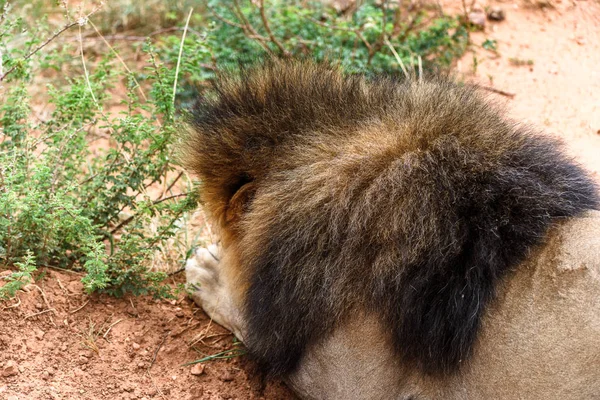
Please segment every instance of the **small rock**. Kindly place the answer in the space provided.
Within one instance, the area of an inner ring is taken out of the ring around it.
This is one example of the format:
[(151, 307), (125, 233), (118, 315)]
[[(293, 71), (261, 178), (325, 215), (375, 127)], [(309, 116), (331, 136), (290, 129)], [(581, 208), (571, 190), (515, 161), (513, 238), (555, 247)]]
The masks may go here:
[(193, 365), (190, 371), (191, 374), (197, 376), (202, 375), (204, 372), (204, 368), (205, 368), (204, 364), (200, 363), (198, 363)]
[(69, 291), (74, 294), (78, 294), (82, 293), (84, 288), (82, 282), (78, 280), (74, 280), (67, 285)]
[(8, 377), (13, 376), (18, 374), (18, 370), (17, 366), (15, 362), (11, 360), (10, 360), (6, 362), (6, 363), (0, 374), (3, 377)]
[(36, 309), (41, 310), (42, 310), (43, 306), (43, 304), (41, 303), (36, 303), (35, 306)]
[(232, 371), (225, 370), (227, 371), (222, 371), (224, 372), (220, 374), (219, 379), (224, 382), (229, 382), (234, 380), (234, 375), (230, 372)]
[(502, 21), (506, 18), (504, 9), (498, 6), (494, 6), (489, 9), (489, 10), (487, 14), (487, 18), (490, 20), (495, 21)]
[(87, 364), (89, 361), (87, 357), (83, 356), (79, 356), (79, 359), (78, 360), (80, 364)]
[(175, 309), (175, 316), (179, 318), (183, 318), (185, 315), (185, 314), (182, 309), (178, 307), (178, 308)]
[(55, 373), (55, 369), (52, 367), (48, 367), (46, 370), (47, 373), (51, 376), (53, 376)]
[(40, 329), (35, 329), (34, 333), (36, 338), (39, 340), (42, 340), (45, 334), (45, 332)]
[(474, 11), (468, 14), (468, 20), (471, 24), (479, 27), (482, 28), (485, 26), (486, 18), (486, 14), (482, 11)]
[(79, 351), (79, 355), (87, 358), (91, 358), (94, 357), (95, 353), (93, 350), (89, 349), (88, 350), (84, 350), (80, 352)]
[(50, 377), (50, 373), (49, 375), (48, 371), (44, 371), (43, 373), (42, 371), (42, 379), (44, 380), (48, 380)]
[(135, 342), (132, 343), (132, 348), (135, 350), (139, 350), (141, 348), (140, 344), (139, 344)]
[(135, 387), (132, 382), (125, 382), (125, 383), (121, 385), (121, 389), (126, 392), (133, 392), (135, 389)]

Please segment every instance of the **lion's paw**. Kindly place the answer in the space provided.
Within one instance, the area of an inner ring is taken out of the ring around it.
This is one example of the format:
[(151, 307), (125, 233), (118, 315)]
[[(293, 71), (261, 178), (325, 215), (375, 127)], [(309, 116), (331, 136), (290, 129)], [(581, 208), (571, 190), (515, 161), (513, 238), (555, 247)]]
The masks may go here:
[(242, 341), (239, 319), (240, 315), (239, 310), (235, 305), (227, 283), (222, 278), (220, 271), (220, 264), (221, 252), (219, 246), (212, 244), (206, 248), (200, 247), (195, 250), (193, 255), (187, 260), (185, 270), (186, 273), (187, 289), (195, 303), (204, 309), (204, 310), (213, 321), (232, 331)]

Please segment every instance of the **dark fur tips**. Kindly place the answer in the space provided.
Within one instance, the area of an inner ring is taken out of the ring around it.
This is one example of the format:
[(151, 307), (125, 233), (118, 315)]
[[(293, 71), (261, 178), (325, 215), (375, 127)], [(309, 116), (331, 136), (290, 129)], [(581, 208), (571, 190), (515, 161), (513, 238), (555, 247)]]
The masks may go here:
[(292, 371), (306, 347), (328, 333), (355, 311), (378, 313), (399, 357), (432, 375), (456, 372), (474, 349), (481, 320), (500, 280), (523, 261), (532, 247), (541, 244), (552, 222), (598, 207), (597, 188), (584, 171), (564, 155), (555, 141), (509, 122), (473, 88), (438, 79), (400, 83), (384, 77), (372, 82), (358, 76), (346, 77), (333, 67), (299, 62), (270, 62), (243, 72), (241, 79), (225, 78), (217, 84), (215, 95), (196, 108), (195, 129), (188, 151), (189, 164), (203, 180), (203, 196), (210, 211), (219, 219), (233, 195), (231, 187), (251, 181), (256, 189), (235, 228), (239, 234), (242, 268), (249, 273), (250, 287), (246, 295), (247, 347), (275, 375)]

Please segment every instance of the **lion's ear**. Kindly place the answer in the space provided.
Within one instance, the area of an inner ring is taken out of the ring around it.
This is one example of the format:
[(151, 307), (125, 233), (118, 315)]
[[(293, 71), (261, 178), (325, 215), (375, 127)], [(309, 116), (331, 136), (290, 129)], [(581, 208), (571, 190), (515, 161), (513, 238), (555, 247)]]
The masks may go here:
[(225, 214), (225, 220), (227, 224), (233, 224), (237, 223), (246, 210), (248, 206), (255, 194), (256, 186), (253, 182), (249, 182), (240, 187), (231, 198), (227, 207)]

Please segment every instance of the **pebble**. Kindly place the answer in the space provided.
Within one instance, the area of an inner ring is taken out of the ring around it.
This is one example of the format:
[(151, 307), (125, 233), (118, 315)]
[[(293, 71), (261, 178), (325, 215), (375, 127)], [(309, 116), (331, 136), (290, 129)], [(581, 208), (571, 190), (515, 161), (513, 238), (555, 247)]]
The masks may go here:
[(133, 392), (135, 389), (135, 387), (132, 382), (125, 382), (125, 383), (121, 385), (121, 389), (126, 392)]
[(18, 370), (17, 366), (15, 362), (11, 360), (10, 360), (6, 362), (6, 363), (0, 374), (3, 377), (10, 377), (18, 374)]
[(224, 372), (220, 374), (219, 379), (224, 382), (229, 382), (234, 380), (234, 376), (231, 372), (226, 370), (227, 371), (222, 371)]
[(480, 27), (484, 27), (485, 25), (486, 20), (486, 16), (484, 12), (482, 11), (475, 11), (468, 14), (468, 19), (471, 24)]
[(135, 350), (139, 350), (141, 348), (140, 344), (139, 344), (135, 342), (132, 343), (132, 348)]
[(42, 340), (45, 334), (45, 332), (40, 329), (35, 329), (34, 333), (36, 338), (39, 340)]
[(84, 350), (80, 352), (79, 351), (79, 356), (84, 356), (82, 357), (90, 358), (94, 357), (95, 353), (93, 350), (89, 349), (88, 350)]
[(197, 376), (202, 375), (204, 372), (205, 367), (204, 364), (200, 363), (199, 363), (193, 365), (190, 371), (191, 374)]
[(504, 9), (498, 6), (494, 6), (489, 9), (489, 10), (487, 14), (487, 18), (490, 20), (495, 21), (502, 21), (506, 18)]

